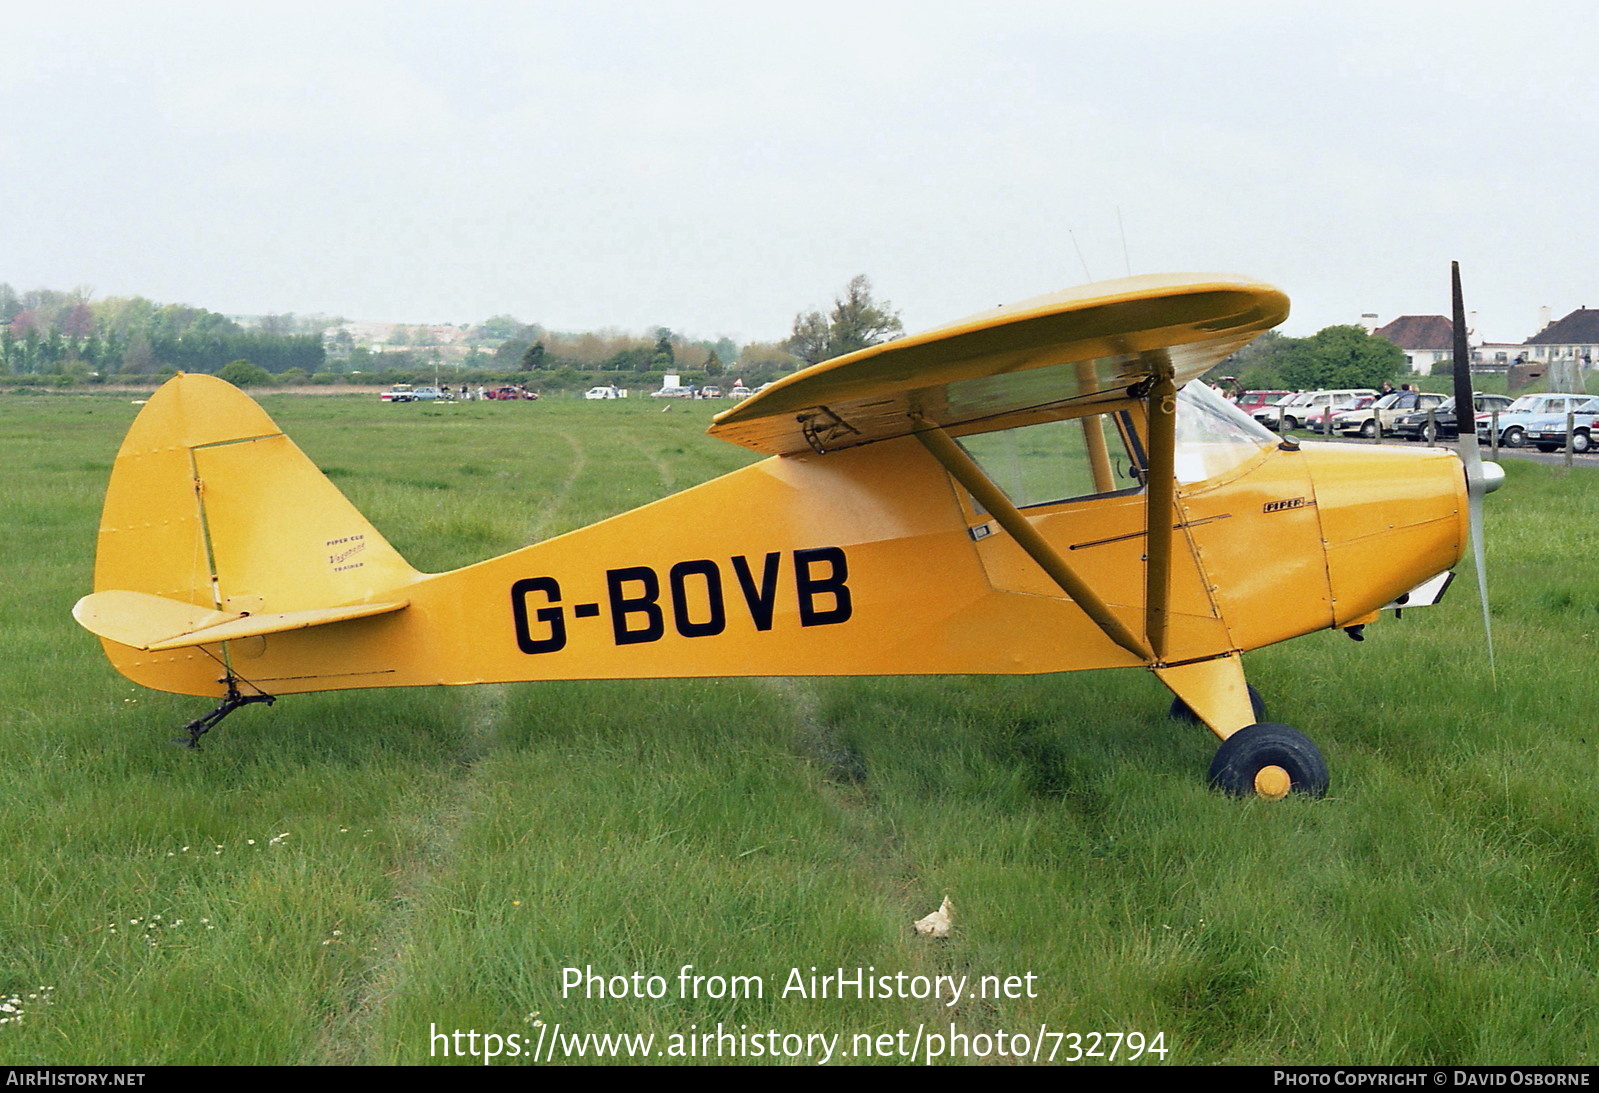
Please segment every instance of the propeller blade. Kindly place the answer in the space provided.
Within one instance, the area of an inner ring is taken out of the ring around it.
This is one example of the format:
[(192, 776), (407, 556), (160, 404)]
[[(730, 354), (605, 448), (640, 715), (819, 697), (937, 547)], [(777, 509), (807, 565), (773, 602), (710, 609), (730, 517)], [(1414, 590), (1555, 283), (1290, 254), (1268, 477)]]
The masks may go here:
[(1496, 687), (1496, 674), (1487, 589), (1483, 536), (1482, 498), (1498, 486), (1504, 475), (1496, 464), (1489, 472), (1482, 460), (1476, 430), (1465, 313), (1458, 261), (1452, 262), (1453, 336), (1453, 373), (1456, 420), (1459, 425), (1458, 450), (1463, 463), (1467, 482), (1469, 527), (1487, 647), (1491, 681)]

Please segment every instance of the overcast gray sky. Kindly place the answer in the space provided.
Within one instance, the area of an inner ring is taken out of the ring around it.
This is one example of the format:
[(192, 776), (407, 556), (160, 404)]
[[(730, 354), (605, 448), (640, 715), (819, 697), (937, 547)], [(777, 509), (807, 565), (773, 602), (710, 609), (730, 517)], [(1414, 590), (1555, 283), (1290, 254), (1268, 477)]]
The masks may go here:
[(1278, 284), (1295, 301), (1290, 334), (1359, 317), (1447, 311), (1448, 260), (1461, 259), (1469, 302), (1489, 339), (1518, 341), (1532, 333), (1537, 307), (1599, 306), (1596, 272), (1595, 10), (1591, 4), (1141, 2), (835, 3), (164, 3), (64, 4), (9, 10), (0, 33), (0, 274), (16, 288), (91, 286), (99, 297), (136, 294), (233, 313), (316, 312), (412, 322), (473, 322), (501, 312), (558, 329), (670, 327), (693, 336), (780, 340), (798, 310), (824, 306), (852, 275), (865, 272), (913, 330), (1089, 279), (1165, 271), (1236, 271)]

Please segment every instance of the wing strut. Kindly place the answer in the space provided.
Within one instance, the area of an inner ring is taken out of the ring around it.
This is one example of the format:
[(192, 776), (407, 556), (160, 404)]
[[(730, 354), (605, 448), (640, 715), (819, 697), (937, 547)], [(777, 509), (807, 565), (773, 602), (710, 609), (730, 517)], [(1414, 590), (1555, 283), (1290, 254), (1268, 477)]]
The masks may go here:
[(1170, 359), (1155, 361), (1155, 381), (1147, 396), (1148, 471), (1147, 475), (1145, 629), (1148, 642), (1157, 662), (1165, 660), (1174, 509), (1176, 498), (1175, 463), (1176, 417), (1176, 390)]
[(915, 435), (930, 453), (983, 507), (1064, 592), (1077, 604), (1110, 640), (1142, 661), (1150, 660), (1149, 652), (1133, 633), (1113, 614), (1105, 603), (1053, 548), (962, 448), (937, 425), (923, 420), (917, 424)]

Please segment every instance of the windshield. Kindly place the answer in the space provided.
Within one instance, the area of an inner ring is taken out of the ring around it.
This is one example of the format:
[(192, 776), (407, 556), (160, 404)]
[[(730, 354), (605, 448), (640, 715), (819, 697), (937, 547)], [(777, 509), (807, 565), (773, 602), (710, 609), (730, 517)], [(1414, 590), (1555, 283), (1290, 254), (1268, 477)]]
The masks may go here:
[(1216, 477), (1251, 458), (1261, 451), (1277, 443), (1276, 435), (1243, 413), (1203, 382), (1190, 382), (1179, 391), (1176, 430), (1176, 480), (1185, 484)]

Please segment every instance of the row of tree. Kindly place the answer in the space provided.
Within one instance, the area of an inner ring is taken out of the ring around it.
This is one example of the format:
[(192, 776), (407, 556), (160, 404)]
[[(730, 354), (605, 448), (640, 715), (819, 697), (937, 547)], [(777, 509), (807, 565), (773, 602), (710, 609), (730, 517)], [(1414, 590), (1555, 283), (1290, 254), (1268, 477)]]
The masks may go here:
[(112, 332), (74, 339), (55, 329), (42, 335), (27, 329), (20, 337), (7, 328), (0, 328), (0, 371), (14, 375), (95, 373), (145, 375), (167, 370), (214, 372), (231, 360), (248, 359), (275, 373), (297, 368), (310, 372), (321, 371), (327, 358), (318, 335), (273, 335), (251, 330), (219, 331), (204, 335), (152, 336), (139, 331), (123, 338)]
[(464, 328), (465, 353), (428, 345), (427, 327), (398, 327), (382, 353), (356, 344), (340, 318), (267, 315), (248, 328), (222, 314), (186, 305), (161, 305), (140, 296), (94, 300), (89, 289), (18, 291), (0, 282), (0, 371), (14, 375), (145, 375), (174, 370), (214, 372), (241, 359), (270, 372), (413, 372), (447, 364), (455, 369), (554, 374), (614, 373), (634, 378), (657, 374), (692, 373), (712, 381), (737, 378), (755, 386), (799, 367), (851, 352), (903, 333), (899, 315), (888, 303), (875, 301), (869, 281), (863, 274), (851, 280), (828, 313), (813, 311), (796, 316), (792, 336), (783, 342), (737, 345), (729, 339), (689, 340), (662, 326), (646, 337), (613, 330), (562, 334), (503, 314)]
[(309, 372), (321, 371), (327, 361), (317, 323), (288, 316), (267, 316), (257, 328), (247, 328), (219, 313), (184, 305), (161, 305), (139, 296), (95, 301), (85, 288), (65, 292), (43, 289), (18, 294), (9, 284), (0, 283), (0, 372), (16, 375), (113, 373), (152, 374), (165, 369), (214, 372), (230, 361), (245, 358), (274, 373), (297, 367)]
[[(613, 330), (562, 334), (500, 314), (468, 330), (466, 355), (445, 361), (436, 349), (418, 348), (378, 353), (347, 343), (337, 345), (338, 359), (329, 361), (322, 332), (341, 320), (322, 317), (268, 316), (249, 329), (219, 313), (186, 305), (162, 305), (139, 296), (94, 300), (88, 290), (19, 292), (0, 282), (0, 372), (16, 375), (149, 375), (172, 370), (217, 372), (230, 362), (245, 361), (272, 374), (345, 372), (424, 373), (443, 366), (456, 373), (523, 373), (557, 387), (607, 373), (636, 382), (666, 374), (692, 374), (710, 382), (737, 377), (754, 387), (795, 369), (875, 345), (904, 333), (900, 315), (889, 302), (876, 300), (869, 278), (860, 274), (850, 281), (828, 309), (797, 313), (787, 341), (738, 346), (728, 339), (693, 341), (662, 327), (645, 337)], [(1402, 375), (1407, 364), (1401, 349), (1357, 326), (1331, 326), (1303, 339), (1269, 332), (1213, 370), (1211, 376), (1230, 375), (1246, 389), (1308, 389), (1338, 387), (1377, 387)]]

